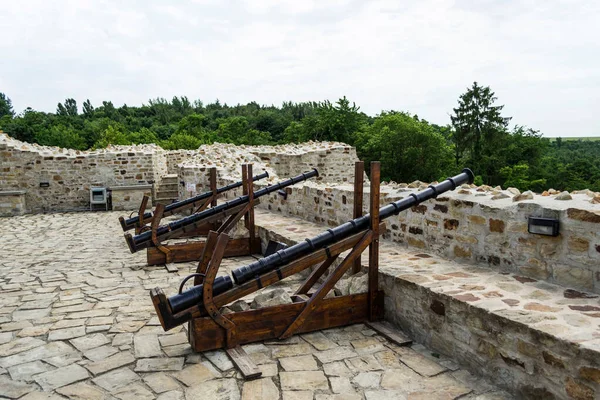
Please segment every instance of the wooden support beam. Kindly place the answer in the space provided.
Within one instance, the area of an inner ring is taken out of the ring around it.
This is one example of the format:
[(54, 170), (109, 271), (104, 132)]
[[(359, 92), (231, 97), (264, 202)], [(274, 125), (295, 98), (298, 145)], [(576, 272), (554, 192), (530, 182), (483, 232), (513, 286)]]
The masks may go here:
[[(164, 205), (160, 203), (156, 206), (152, 220), (151, 227), (151, 239), (157, 251), (164, 255), (164, 264), (166, 265), (172, 263), (173, 261), (172, 255), (170, 249), (166, 248), (158, 239), (157, 235), (157, 231), (164, 212)], [(170, 272), (175, 272), (173, 271), (169, 271), (169, 268), (166, 269)]]
[[(364, 161), (357, 161), (355, 164), (354, 181), (354, 185), (353, 218), (355, 219), (361, 217), (363, 214), (363, 203), (364, 171)], [(355, 262), (353, 267), (352, 274), (356, 274), (360, 272), (362, 268), (361, 261), (361, 256), (358, 256)]]
[[(243, 196), (248, 195), (248, 189), (247, 180), (248, 182), (247, 164), (242, 164), (242, 192)], [(244, 221), (245, 227), (248, 228), (248, 222), (246, 217), (245, 215)]]
[[(246, 204), (243, 203), (237, 206), (227, 209), (202, 219), (203, 220), (186, 226), (179, 230), (175, 231), (168, 232), (164, 234), (162, 240), (165, 240), (183, 237), (187, 234), (191, 232), (197, 232), (197, 230), (209, 224), (222, 220), (244, 208)], [(256, 199), (255, 204), (260, 200), (261, 199)]]
[[(175, 263), (195, 261), (198, 261), (206, 245), (206, 241), (202, 240), (192, 242), (163, 245), (163, 247), (169, 250), (171, 254), (171, 262)], [(231, 257), (242, 256), (251, 254), (249, 243), (247, 238), (231, 239), (225, 252), (225, 257)], [(155, 247), (147, 249), (147, 261), (148, 265), (158, 265), (167, 263), (164, 253)]]
[(372, 239), (372, 232), (370, 230), (363, 234), (360, 240), (354, 247), (350, 253), (339, 266), (334, 269), (334, 270), (321, 285), (306, 304), (306, 306), (294, 321), (281, 336), (280, 339), (288, 338), (298, 331), (299, 328), (304, 324), (306, 320), (319, 305), (326, 295), (333, 287), (337, 282), (352, 265), (357, 256), (361, 254), (369, 245)]
[(210, 185), (210, 189), (212, 193), (211, 202), (211, 207), (215, 207), (217, 204), (217, 171), (216, 167), (212, 167), (210, 170), (210, 175), (209, 179)]
[(215, 195), (211, 195), (209, 198), (205, 199), (203, 203), (196, 209), (191, 213), (193, 214), (198, 213), (204, 210), (216, 199)]
[(371, 185), (370, 190), (370, 204), (371, 226), (370, 228), (373, 233), (373, 239), (370, 244), (369, 249), (368, 289), (369, 299), (369, 321), (376, 321), (381, 312), (377, 308), (376, 296), (379, 290), (378, 285), (379, 249), (379, 225), (380, 193), (380, 162), (373, 161), (370, 168), (371, 174), (370, 181)]
[(218, 227), (218, 222), (213, 222), (211, 223), (207, 223), (199, 226), (194, 229), (187, 230), (182, 234), (178, 235), (178, 238), (189, 238), (202, 236), (206, 236), (212, 230), (216, 230)]
[(136, 234), (139, 234), (141, 230), (145, 225), (144, 216), (147, 205), (149, 198), (148, 196), (144, 195), (138, 211), (138, 215), (139, 219), (137, 223), (136, 222), (135, 230)]
[(231, 216), (216, 230), (220, 233), (226, 233), (236, 226), (237, 222), (243, 217), (247, 214), (248, 210), (252, 207), (252, 203), (248, 203), (236, 214)]
[(262, 373), (257, 366), (241, 346), (239, 345), (232, 348), (225, 349), (230, 358), (232, 362), (238, 369), (242, 375), (245, 380), (249, 380), (256, 379), (262, 376)]
[(207, 269), (203, 284), (203, 307), (211, 318), (226, 331), (226, 347), (229, 348), (237, 346), (236, 337), (236, 325), (226, 317), (220, 313), (219, 308), (214, 304), (213, 293), (213, 284), (226, 249), (229, 236), (224, 233), (220, 233), (217, 238), (215, 247)]
[(260, 276), (258, 280), (253, 280), (249, 281), (215, 297), (215, 302), (219, 307), (230, 303), (258, 290), (288, 277), (302, 271), (311, 266), (324, 261), (331, 256), (337, 255), (353, 247), (364, 236), (364, 232), (362, 232), (329, 246), (329, 255), (325, 249), (318, 250), (308, 255), (287, 264), (279, 268), (279, 272), (275, 270)]
[(254, 209), (255, 205), (254, 200), (253, 177), (253, 168), (252, 164), (247, 164), (247, 179), (249, 202), (249, 208), (247, 214), (248, 221), (247, 228), (249, 232), (249, 236), (250, 248), (256, 242), (255, 219)]
[(308, 292), (319, 279), (329, 268), (335, 261), (339, 256), (339, 254), (334, 256), (330, 257), (313, 270), (311, 273), (302, 284), (295, 292), (296, 295), (307, 294)]
[[(352, 248), (364, 236), (364, 232), (360, 232), (350, 237), (333, 244), (329, 248), (329, 253), (326, 249), (321, 249), (285, 265), (274, 271), (269, 272), (256, 279), (234, 287), (226, 292), (214, 297), (215, 304), (218, 308), (237, 300), (262, 288), (278, 282), (311, 266), (325, 261), (330, 257), (344, 252)], [(151, 297), (155, 307), (156, 312), (164, 329), (169, 330), (195, 318), (200, 318), (206, 316), (204, 309), (194, 306), (173, 315), (165, 295), (161, 289), (157, 288), (151, 291)], [(385, 223), (380, 223), (380, 232), (385, 231)], [(288, 325), (282, 328), (281, 332), (294, 321), (290, 319)], [(383, 313), (383, 308), (378, 309)], [(365, 303), (365, 311), (368, 307)], [(383, 302), (383, 296), (380, 301)], [(279, 337), (273, 336), (269, 338)]]
[(399, 346), (409, 346), (412, 344), (412, 340), (406, 336), (403, 332), (394, 329), (384, 322), (367, 322), (366, 325), (380, 334), (384, 337), (391, 341)]
[[(208, 234), (196, 271), (197, 274), (202, 274), (206, 275), (207, 269), (219, 236), (217, 232), (212, 231)], [(194, 279), (194, 286), (202, 284), (205, 279), (201, 276), (195, 276)]]
[[(295, 303), (227, 314), (228, 318), (236, 325), (238, 334), (237, 339), (239, 345), (278, 338), (297, 317), (305, 306), (304, 302)], [(298, 329), (297, 333), (302, 333), (366, 322), (368, 318), (368, 310), (367, 293), (357, 294), (324, 299), (313, 312), (310, 318)], [(199, 352), (225, 348), (226, 339), (224, 330), (209, 317), (194, 318), (189, 325), (189, 335), (190, 343), (194, 351)], [(383, 291), (376, 297), (383, 305)]]

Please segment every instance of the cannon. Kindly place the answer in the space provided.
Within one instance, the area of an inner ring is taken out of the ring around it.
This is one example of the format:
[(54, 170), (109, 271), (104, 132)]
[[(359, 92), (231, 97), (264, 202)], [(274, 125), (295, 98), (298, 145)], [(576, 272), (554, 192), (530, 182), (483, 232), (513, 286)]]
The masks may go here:
[(146, 249), (148, 265), (155, 265), (164, 264), (170, 272), (177, 270), (172, 263), (192, 261), (197, 261), (205, 248), (206, 241), (201, 240), (184, 243), (164, 244), (165, 240), (191, 236), (206, 235), (211, 230), (215, 230), (220, 233), (227, 233), (234, 227), (241, 218), (245, 217), (245, 227), (248, 231), (249, 237), (232, 239), (227, 245), (226, 257), (239, 256), (260, 253), (261, 249), (260, 242), (256, 236), (254, 222), (254, 207), (259, 201), (260, 197), (277, 192), (287, 187), (311, 178), (318, 176), (318, 171), (314, 169), (256, 191), (252, 190), (252, 165), (242, 165), (243, 195), (239, 197), (161, 226), (159, 226), (165, 207), (159, 204), (156, 209), (150, 229), (134, 235), (126, 232), (125, 238), (131, 253)]
[[(168, 216), (183, 211), (200, 207), (196, 212), (203, 210), (218, 195), (223, 193), (243, 186), (243, 181), (236, 182), (219, 188), (216, 188), (216, 168), (211, 168), (210, 173), (210, 182), (216, 189), (202, 193), (196, 196), (169, 204), (164, 207), (163, 216)], [(153, 216), (153, 212), (145, 212), (145, 210), (148, 199), (147, 198), (142, 201), (142, 206), (137, 215), (129, 218), (119, 217), (119, 221), (124, 232), (135, 228), (139, 231), (142, 227), (151, 222)], [(253, 182), (269, 177), (268, 171), (258, 175), (252, 178)]]
[[(369, 323), (373, 328), (383, 316), (383, 293), (378, 286), (378, 263), (379, 235), (386, 230), (383, 220), (466, 183), (473, 183), (474, 175), (468, 168), (456, 176), (380, 208), (379, 203), (379, 162), (372, 162), (371, 170), (370, 213), (362, 216), (362, 196), (357, 195), (357, 188), (362, 186), (362, 163), (357, 163), (355, 177), (354, 219), (319, 234), (233, 271), (231, 276), (216, 276), (229, 236), (223, 233), (210, 232), (196, 272), (185, 279), (176, 295), (167, 297), (160, 288), (151, 289), (150, 295), (161, 325), (165, 331), (188, 322), (189, 341), (195, 351), (204, 351), (224, 348), (240, 368), (249, 362), (239, 345), (264, 340), (285, 339), (295, 334), (357, 323)], [(222, 315), (219, 308), (313, 266), (316, 266), (292, 296), (293, 303)], [(369, 247), (368, 292), (364, 293), (324, 298), (347, 271), (357, 272), (356, 265), (366, 248)], [(193, 288), (183, 291), (185, 280), (195, 277)], [(348, 254), (340, 260), (340, 255), (349, 250)]]
[[(159, 227), (156, 233), (158, 239), (163, 240), (180, 237), (185, 230), (203, 222), (209, 218), (227, 216), (232, 210), (236, 210), (250, 201), (252, 195), (246, 194), (235, 199), (228, 201), (217, 206), (178, 220), (171, 222), (164, 226)], [(257, 199), (286, 187), (303, 181), (318, 176), (318, 169), (313, 170), (285, 180), (273, 185), (268, 186), (253, 193), (253, 198)], [(134, 236), (128, 233), (124, 234), (130, 250), (133, 253), (141, 249), (154, 246), (152, 239), (152, 232), (146, 231)]]

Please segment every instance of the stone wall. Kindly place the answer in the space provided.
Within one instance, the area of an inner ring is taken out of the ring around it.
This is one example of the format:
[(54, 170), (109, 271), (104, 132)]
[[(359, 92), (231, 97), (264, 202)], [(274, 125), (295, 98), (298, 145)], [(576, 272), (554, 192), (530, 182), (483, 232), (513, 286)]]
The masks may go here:
[[(595, 193), (579, 193), (570, 195), (573, 199), (565, 201), (557, 200), (558, 196), (552, 195), (544, 196), (532, 195), (532, 199), (516, 201), (520, 197), (508, 195), (509, 191), (499, 191), (508, 197), (498, 196), (496, 190), (466, 186), (459, 190), (451, 192), (387, 219), (388, 231), (385, 236), (398, 243), (436, 253), (445, 257), (463, 262), (488, 266), (499, 271), (509, 272), (566, 286), (600, 293), (600, 205), (594, 202)], [(353, 207), (353, 191), (350, 185), (334, 186), (309, 182), (287, 189), (290, 193), (287, 201), (274, 194), (263, 200), (260, 207), (273, 211), (329, 226), (336, 226), (351, 219)], [(553, 217), (560, 220), (560, 234), (556, 238), (527, 233), (527, 220), (529, 216)], [(382, 185), (381, 206), (400, 199), (420, 189), (388, 185)], [(368, 197), (365, 197), (365, 212), (367, 212)], [(365, 196), (370, 192), (365, 188)]]
[[(202, 146), (196, 150), (166, 151), (155, 145), (115, 146), (96, 151), (80, 151), (42, 146), (21, 142), (0, 133), (0, 160), (2, 167), (0, 178), (0, 190), (26, 190), (27, 212), (65, 211), (89, 209), (89, 190), (90, 186), (111, 187), (152, 184), (159, 184), (162, 177), (168, 174), (177, 174), (180, 182), (185, 184), (179, 186), (180, 198), (186, 198), (204, 190), (208, 183), (208, 169), (213, 166), (218, 169), (219, 186), (241, 180), (241, 164), (253, 163), (255, 175), (267, 171), (270, 176), (267, 182), (272, 183), (318, 167), (320, 174), (319, 181), (328, 182), (351, 180), (352, 166), (357, 159), (355, 149), (342, 143), (333, 142), (294, 144), (275, 146), (239, 146), (218, 143)], [(195, 187), (197, 191), (189, 190), (188, 183)]]
[(79, 210), (89, 209), (89, 188), (93, 186), (110, 187), (144, 184), (151, 184), (159, 178), (162, 171), (166, 171), (166, 160), (163, 150), (153, 145), (127, 146), (117, 146), (102, 150), (87, 152), (41, 146), (18, 141), (0, 133), (0, 162), (2, 170), (0, 181), (0, 190), (25, 190), (26, 194), (27, 212)]
[(334, 183), (352, 182), (354, 173), (353, 166), (358, 159), (355, 148), (342, 143), (328, 142), (310, 142), (297, 145), (292, 144), (277, 146), (255, 146), (246, 148), (249, 152), (258, 156), (268, 166), (274, 169), (280, 178), (288, 178), (297, 175), (302, 172), (315, 168), (319, 169), (319, 181)]

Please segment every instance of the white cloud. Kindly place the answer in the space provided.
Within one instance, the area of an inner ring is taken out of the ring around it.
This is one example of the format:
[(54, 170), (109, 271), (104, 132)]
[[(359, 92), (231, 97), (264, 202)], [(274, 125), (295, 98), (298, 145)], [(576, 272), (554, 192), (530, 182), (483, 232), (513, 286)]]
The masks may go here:
[(458, 97), (474, 80), (492, 87), (513, 122), (538, 129), (550, 136), (600, 136), (600, 123), (594, 113), (600, 108), (599, 29), (600, 3), (592, 1), (561, 1), (423, 0), (419, 2), (342, 0), (334, 1), (223, 1), (209, 0), (166, 2), (156, 1), (33, 1), (5, 3), (0, 10), (0, 55), (0, 90), (10, 96), (17, 111), (29, 107), (53, 112), (58, 102), (72, 96), (81, 103), (88, 97), (95, 105), (104, 100), (134, 105), (146, 102), (149, 98), (182, 95), (208, 102), (217, 98), (230, 104), (254, 100), (266, 104), (278, 104), (282, 101), (335, 100), (345, 94), (370, 115), (389, 109), (407, 110), (438, 124), (446, 124)]

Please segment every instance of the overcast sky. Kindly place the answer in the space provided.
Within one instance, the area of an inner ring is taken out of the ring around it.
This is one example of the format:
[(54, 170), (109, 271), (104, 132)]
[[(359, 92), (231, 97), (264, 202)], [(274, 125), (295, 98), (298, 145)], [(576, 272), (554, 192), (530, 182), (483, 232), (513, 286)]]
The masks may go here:
[(57, 102), (74, 97), (80, 106), (87, 97), (95, 105), (110, 99), (116, 106), (145, 104), (151, 98), (183, 95), (206, 102), (217, 100), (231, 104), (250, 102), (280, 105), (282, 101), (335, 100), (345, 95), (370, 116), (389, 109), (408, 111), (437, 124), (446, 124), (459, 96), (474, 80), (495, 90), (499, 104), (505, 104), (505, 115), (514, 117), (511, 122), (541, 130), (547, 136), (600, 136), (600, 1), (431, 0), (409, 1), (297, 0), (227, 1), (223, 0), (131, 1), (106, 1), (92, 0), (58, 1), (37, 0), (17, 1), (2, 0), (0, 7), (0, 90), (11, 98), (18, 113), (28, 106), (40, 111), (55, 111)]

